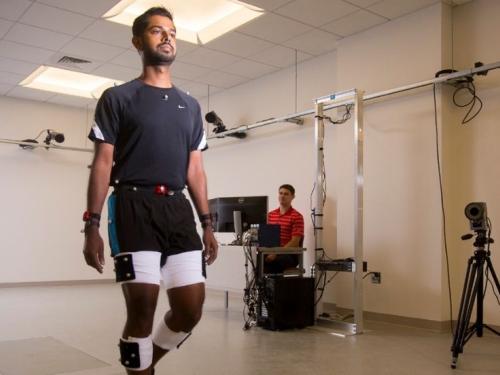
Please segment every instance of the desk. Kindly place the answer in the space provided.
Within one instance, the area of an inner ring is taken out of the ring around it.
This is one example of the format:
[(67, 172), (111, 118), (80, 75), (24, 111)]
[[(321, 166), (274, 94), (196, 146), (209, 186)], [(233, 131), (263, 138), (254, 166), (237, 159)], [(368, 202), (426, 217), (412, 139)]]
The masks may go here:
[(308, 249), (299, 247), (273, 247), (269, 248), (265, 247), (257, 247), (257, 255), (258, 259), (257, 263), (259, 268), (258, 275), (260, 280), (264, 274), (264, 256), (268, 254), (272, 254), (283, 255), (287, 254), (294, 255), (299, 255), (299, 260), (298, 269), (301, 275), (304, 273), (303, 262), (303, 253)]

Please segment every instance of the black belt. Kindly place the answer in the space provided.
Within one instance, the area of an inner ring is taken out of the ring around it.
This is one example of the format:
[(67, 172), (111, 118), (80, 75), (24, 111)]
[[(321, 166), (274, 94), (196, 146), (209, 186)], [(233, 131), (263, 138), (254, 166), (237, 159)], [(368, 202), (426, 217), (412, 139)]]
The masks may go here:
[(120, 185), (114, 186), (114, 191), (121, 191), (125, 190), (126, 191), (147, 192), (162, 196), (172, 196), (182, 194), (182, 190), (173, 190), (169, 189), (166, 185), (144, 186), (138, 185), (130, 185), (124, 184), (126, 185)]

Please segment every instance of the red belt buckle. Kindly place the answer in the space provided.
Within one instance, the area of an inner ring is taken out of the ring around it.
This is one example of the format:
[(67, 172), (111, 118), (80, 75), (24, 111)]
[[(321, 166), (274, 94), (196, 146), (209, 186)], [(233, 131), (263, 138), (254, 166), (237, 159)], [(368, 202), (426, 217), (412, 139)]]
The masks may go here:
[(167, 195), (168, 191), (167, 187), (164, 185), (159, 185), (155, 186), (155, 194), (160, 195)]

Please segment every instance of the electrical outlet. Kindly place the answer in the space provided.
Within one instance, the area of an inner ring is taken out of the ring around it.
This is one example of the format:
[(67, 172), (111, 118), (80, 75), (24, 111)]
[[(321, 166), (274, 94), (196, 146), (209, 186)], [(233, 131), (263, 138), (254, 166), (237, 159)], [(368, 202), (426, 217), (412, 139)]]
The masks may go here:
[(372, 272), (371, 275), (371, 282), (375, 284), (380, 284), (381, 282), (381, 273), (379, 272)]

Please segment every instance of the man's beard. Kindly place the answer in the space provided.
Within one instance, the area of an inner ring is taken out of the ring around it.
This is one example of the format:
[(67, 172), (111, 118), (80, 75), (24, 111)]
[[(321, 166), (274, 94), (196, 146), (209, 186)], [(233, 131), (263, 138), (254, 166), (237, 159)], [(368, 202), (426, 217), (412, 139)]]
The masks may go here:
[(165, 65), (170, 66), (174, 62), (176, 55), (172, 49), (172, 53), (166, 54), (168, 53), (163, 53), (157, 50), (145, 49), (143, 52), (143, 56), (145, 65), (153, 65), (151, 66)]

